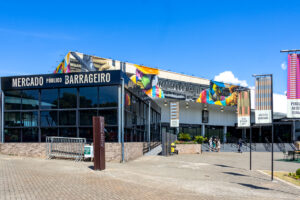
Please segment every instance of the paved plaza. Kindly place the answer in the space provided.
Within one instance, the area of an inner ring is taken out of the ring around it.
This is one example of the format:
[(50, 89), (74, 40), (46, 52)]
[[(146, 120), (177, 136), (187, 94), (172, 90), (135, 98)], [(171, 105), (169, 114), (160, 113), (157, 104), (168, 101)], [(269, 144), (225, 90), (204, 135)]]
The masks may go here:
[[(270, 153), (253, 153), (253, 170), (249, 172), (249, 153), (240, 154), (236, 153), (207, 153), (200, 155), (183, 155), (167, 157), (155, 156), (145, 156), (137, 160), (122, 164), (118, 163), (107, 163), (107, 169), (104, 171), (92, 171), (92, 162), (77, 162), (65, 160), (48, 160), (29, 158), (0, 155), (0, 199), (96, 199), (210, 199), (220, 199), (224, 200), (231, 199), (267, 199), (271, 200), (280, 199), (292, 200), (296, 199), (300, 199), (300, 189), (280, 181), (271, 182), (270, 177), (261, 173), (256, 170), (266, 170), (270, 169)], [(275, 161), (275, 170), (280, 171), (294, 171), (300, 167), (300, 163), (290, 163), (279, 161)], [(275, 153), (275, 160), (282, 158), (282, 153)]]

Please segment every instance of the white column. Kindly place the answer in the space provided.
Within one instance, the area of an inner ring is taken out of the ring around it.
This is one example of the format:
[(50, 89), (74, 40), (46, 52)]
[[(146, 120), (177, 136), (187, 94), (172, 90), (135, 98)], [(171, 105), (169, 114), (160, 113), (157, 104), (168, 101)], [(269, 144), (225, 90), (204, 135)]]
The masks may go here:
[(227, 126), (224, 126), (223, 131), (223, 142), (224, 144), (227, 140), (226, 133), (227, 135)]

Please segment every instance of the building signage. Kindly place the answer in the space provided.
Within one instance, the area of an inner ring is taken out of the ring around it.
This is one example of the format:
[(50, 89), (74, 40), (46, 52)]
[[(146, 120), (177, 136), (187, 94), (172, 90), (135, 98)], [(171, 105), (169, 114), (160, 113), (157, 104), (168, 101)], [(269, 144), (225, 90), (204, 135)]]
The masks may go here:
[(238, 127), (250, 127), (250, 92), (248, 91), (240, 91), (238, 95), (238, 107), (237, 105), (238, 113)]
[(269, 76), (262, 76), (256, 77), (255, 88), (255, 123), (258, 124), (271, 124), (273, 120), (272, 119), (272, 104), (273, 100), (272, 93), (272, 77), (271, 75)]
[(287, 101), (287, 117), (290, 118), (300, 118), (300, 54), (296, 54), (294, 53), (292, 54), (288, 54), (288, 76)]
[(174, 127), (178, 128), (179, 126), (179, 102), (170, 102), (170, 127)]
[(15, 89), (20, 89), (43, 88), (61, 87), (84, 86), (96, 85), (115, 84), (119, 84), (120, 82), (121, 75), (120, 71), (117, 70), (113, 71), (93, 72), (83, 73), (79, 73), (57, 74), (35, 75), (26, 76), (10, 77), (4, 77), (1, 79), (2, 83), (2, 90)]

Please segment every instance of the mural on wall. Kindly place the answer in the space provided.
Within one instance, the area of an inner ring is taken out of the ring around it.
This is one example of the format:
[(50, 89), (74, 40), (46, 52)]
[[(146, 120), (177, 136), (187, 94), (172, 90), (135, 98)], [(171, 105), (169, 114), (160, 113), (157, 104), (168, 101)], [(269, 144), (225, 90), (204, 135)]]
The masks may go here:
[(237, 91), (236, 91), (239, 86), (232, 85), (219, 82), (215, 81), (210, 81), (210, 86), (209, 88), (204, 90), (200, 93), (199, 98), (195, 101), (199, 103), (209, 104), (213, 104), (223, 106), (236, 106), (237, 104), (238, 95)]
[(62, 61), (56, 68), (54, 71), (55, 75), (57, 73), (69, 73), (70, 71), (70, 52), (69, 52)]
[(111, 64), (111, 60), (94, 56), (87, 55), (75, 52), (69, 52), (55, 70), (54, 73), (60, 73), (81, 72), (100, 71), (109, 70), (113, 68), (114, 68)]
[[(115, 65), (116, 65), (116, 61), (109, 59), (102, 58), (88, 55), (76, 52), (69, 52), (62, 61), (55, 69), (54, 73), (60, 73), (81, 72), (100, 71), (109, 70), (113, 70), (117, 69)], [(159, 70), (157, 69), (147, 67), (134, 64), (128, 64), (129, 65), (136, 67), (135, 75), (130, 76), (130, 79), (136, 84), (149, 96), (153, 98), (164, 98), (164, 93), (158, 85), (158, 78)]]
[(136, 65), (134, 65), (136, 68), (136, 74), (131, 76), (130, 79), (136, 84), (149, 96), (153, 98), (164, 98), (164, 94), (162, 90), (158, 85), (158, 78), (159, 70), (157, 69), (147, 67), (134, 64)]

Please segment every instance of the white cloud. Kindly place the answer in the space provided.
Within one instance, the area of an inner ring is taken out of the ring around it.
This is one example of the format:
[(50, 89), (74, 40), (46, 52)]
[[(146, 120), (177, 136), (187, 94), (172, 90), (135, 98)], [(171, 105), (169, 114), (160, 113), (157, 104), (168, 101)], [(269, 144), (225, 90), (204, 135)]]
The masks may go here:
[(284, 61), (281, 65), (282, 70), (286, 70), (287, 68), (287, 66), (285, 62)]
[(240, 80), (236, 77), (234, 75), (231, 71), (225, 71), (216, 76), (214, 78), (215, 81), (219, 81), (221, 82), (228, 83), (236, 85), (241, 85), (239, 86), (247, 87), (248, 85), (246, 80)]

